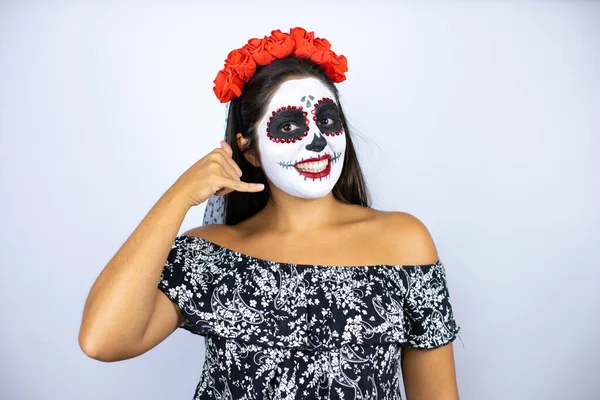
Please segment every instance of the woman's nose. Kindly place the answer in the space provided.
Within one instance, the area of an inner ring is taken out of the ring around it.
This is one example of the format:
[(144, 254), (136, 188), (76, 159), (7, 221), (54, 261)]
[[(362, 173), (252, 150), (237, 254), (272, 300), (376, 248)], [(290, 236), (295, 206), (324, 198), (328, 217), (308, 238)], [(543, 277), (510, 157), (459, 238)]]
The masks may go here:
[(319, 152), (320, 152), (324, 149), (327, 144), (327, 140), (319, 133), (315, 133), (312, 142), (306, 145), (306, 149), (310, 151)]

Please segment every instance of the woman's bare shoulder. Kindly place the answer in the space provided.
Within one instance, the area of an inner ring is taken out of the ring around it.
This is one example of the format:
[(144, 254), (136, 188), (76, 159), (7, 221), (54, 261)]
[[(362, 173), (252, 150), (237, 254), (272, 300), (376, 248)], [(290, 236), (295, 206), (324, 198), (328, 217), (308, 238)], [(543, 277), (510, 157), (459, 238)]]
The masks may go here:
[(237, 233), (236, 229), (232, 226), (223, 224), (208, 224), (192, 228), (184, 232), (182, 235), (194, 236), (199, 237), (212, 242), (217, 243), (221, 243), (231, 237)]
[(438, 261), (438, 253), (433, 238), (425, 224), (418, 218), (410, 213), (399, 211), (382, 211), (374, 210), (374, 232), (380, 240), (385, 241), (385, 248), (388, 249), (390, 258), (396, 260), (395, 264), (408, 265), (421, 265), (432, 264)]

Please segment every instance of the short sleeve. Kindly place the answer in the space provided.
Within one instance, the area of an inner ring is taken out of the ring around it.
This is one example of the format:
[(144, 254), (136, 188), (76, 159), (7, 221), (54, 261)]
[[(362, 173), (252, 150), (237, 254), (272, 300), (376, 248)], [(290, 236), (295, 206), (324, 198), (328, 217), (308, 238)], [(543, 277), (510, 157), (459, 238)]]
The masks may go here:
[(198, 272), (201, 266), (194, 254), (194, 243), (189, 236), (182, 235), (176, 237), (164, 265), (159, 282), (158, 287), (169, 299), (177, 305), (184, 318), (184, 322), (179, 327), (195, 333), (197, 333), (191, 318), (197, 313), (195, 297), (198, 288), (197, 283)]
[(407, 343), (406, 347), (421, 349), (434, 349), (453, 342), (456, 338), (460, 328), (456, 323), (451, 305), (444, 264), (438, 260), (435, 264), (423, 266), (416, 266), (408, 267), (408, 289), (404, 304), (406, 319)]

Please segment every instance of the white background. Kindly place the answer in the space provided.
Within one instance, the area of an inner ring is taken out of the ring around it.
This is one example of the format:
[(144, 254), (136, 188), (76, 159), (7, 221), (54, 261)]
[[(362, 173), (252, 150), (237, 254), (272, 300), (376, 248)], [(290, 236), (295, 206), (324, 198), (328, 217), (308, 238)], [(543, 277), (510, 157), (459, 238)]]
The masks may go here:
[[(376, 208), (409, 212), (423, 221), (432, 233), (447, 269), (451, 297), (463, 339), (454, 343), (461, 399), (597, 399), (600, 362), (599, 328), (600, 188), (600, 2), (586, 1), (391, 2), (249, 2), (171, 2), (95, 1), (66, 2), (0, 1), (0, 164), (1, 168), (0, 399), (191, 399), (201, 372), (204, 355), (204, 338), (179, 330), (147, 354), (124, 362), (104, 363), (90, 359), (78, 348), (77, 336), (85, 298), (95, 278), (164, 191), (197, 160), (217, 146), (223, 134), (224, 108), (212, 93), (212, 82), (229, 51), (273, 30), (302, 26), (331, 41), (335, 51), (349, 59), (348, 81), (338, 85)], [(181, 231), (201, 224), (203, 205), (190, 210)]]

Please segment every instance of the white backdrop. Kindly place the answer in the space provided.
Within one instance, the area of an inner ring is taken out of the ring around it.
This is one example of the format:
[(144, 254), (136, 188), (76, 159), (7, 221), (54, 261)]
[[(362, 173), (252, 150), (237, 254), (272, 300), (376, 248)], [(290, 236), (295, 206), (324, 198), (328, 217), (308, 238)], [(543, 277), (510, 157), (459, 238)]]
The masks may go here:
[[(160, 196), (190, 165), (217, 146), (223, 132), (224, 107), (212, 93), (212, 82), (229, 51), (279, 28), (302, 26), (331, 41), (334, 50), (349, 57), (348, 80), (339, 85), (345, 110), (357, 137), (358, 152), (377, 208), (410, 212), (422, 220), (431, 231), (447, 269), (451, 295), (462, 338), (454, 343), (461, 399), (594, 399), (600, 391), (599, 305), (600, 205), (600, 3), (589, 1), (509, 1), (428, 3), (386, 2), (223, 2), (208, 6), (199, 1), (142, 2), (124, 1), (46, 2), (0, 1), (0, 164), (1, 168), (0, 399), (190, 399), (200, 375), (204, 356), (203, 338), (180, 330), (151, 351), (135, 359), (107, 364), (87, 358), (78, 347), (77, 337), (84, 301), (95, 278)], [(201, 224), (203, 205), (190, 210), (181, 231)]]

